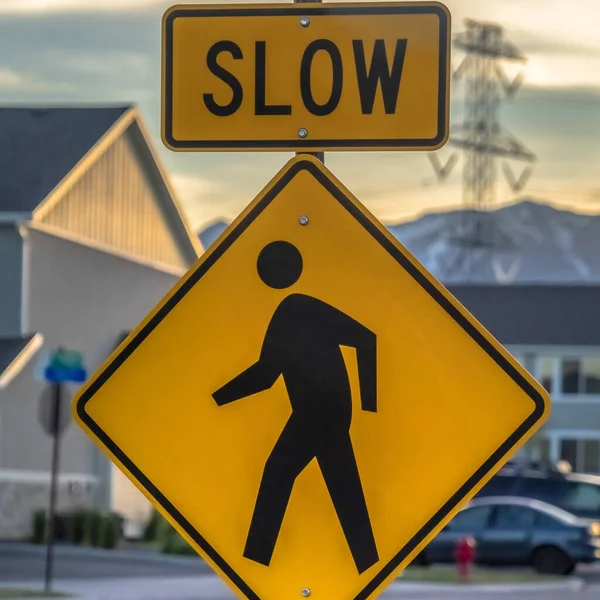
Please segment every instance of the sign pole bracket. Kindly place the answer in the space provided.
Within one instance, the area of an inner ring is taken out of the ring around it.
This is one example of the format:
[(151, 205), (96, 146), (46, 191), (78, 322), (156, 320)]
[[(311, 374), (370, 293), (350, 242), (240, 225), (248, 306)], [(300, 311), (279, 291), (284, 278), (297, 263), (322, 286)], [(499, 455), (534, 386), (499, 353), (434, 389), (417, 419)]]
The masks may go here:
[[(296, 156), (303, 154), (308, 154), (314, 156), (318, 160), (324, 164), (325, 162), (325, 152), (295, 152)], [(294, 4), (317, 3), (322, 3), (322, 0), (293, 0)]]

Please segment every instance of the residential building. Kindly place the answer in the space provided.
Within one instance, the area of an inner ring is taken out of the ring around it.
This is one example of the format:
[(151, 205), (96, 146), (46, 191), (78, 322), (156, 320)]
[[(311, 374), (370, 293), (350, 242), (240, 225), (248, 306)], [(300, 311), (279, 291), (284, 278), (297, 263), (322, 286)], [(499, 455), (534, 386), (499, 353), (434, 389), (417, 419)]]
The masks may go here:
[[(29, 532), (31, 510), (47, 506), (52, 440), (43, 432), (39, 422), (39, 403), (44, 384), (39, 368), (43, 353), (59, 347), (82, 352), (88, 369), (94, 371), (141, 319), (157, 304), (203, 251), (188, 225), (156, 155), (141, 117), (134, 106), (106, 106), (100, 107), (0, 108), (0, 538), (21, 537)], [(149, 509), (146, 500), (73, 423), (61, 437), (59, 509), (85, 504), (121, 512), (132, 523), (141, 523)]]
[(547, 423), (525, 450), (533, 457), (555, 461), (567, 460), (575, 471), (600, 474), (600, 285), (522, 285), (490, 285), (450, 285), (450, 290), (551, 394), (552, 404), (551, 414)]

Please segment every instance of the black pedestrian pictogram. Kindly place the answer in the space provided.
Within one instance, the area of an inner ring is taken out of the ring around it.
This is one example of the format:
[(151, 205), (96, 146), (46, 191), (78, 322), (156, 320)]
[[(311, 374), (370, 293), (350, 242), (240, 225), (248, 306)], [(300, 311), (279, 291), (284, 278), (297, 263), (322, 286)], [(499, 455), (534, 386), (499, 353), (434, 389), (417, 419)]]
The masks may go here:
[[(368, 511), (350, 436), (352, 413), (351, 390), (347, 371), (340, 346), (356, 347), (362, 410), (373, 412), (377, 411), (376, 363), (376, 335), (364, 326), (334, 307), (308, 295), (293, 293), (284, 298), (275, 311), (268, 326), (258, 361), (213, 394), (215, 401), (221, 406), (269, 388), (282, 376), (290, 399), (292, 413), (270, 455), (265, 466), (244, 551), (244, 557), (266, 566), (270, 563), (295, 480), (313, 459), (317, 460), (357, 569), (360, 574), (375, 564), (379, 559)], [(261, 280), (271, 288), (282, 289), (290, 287), (300, 278), (303, 268), (302, 255), (293, 244), (283, 241), (269, 243), (259, 254), (256, 267)]]

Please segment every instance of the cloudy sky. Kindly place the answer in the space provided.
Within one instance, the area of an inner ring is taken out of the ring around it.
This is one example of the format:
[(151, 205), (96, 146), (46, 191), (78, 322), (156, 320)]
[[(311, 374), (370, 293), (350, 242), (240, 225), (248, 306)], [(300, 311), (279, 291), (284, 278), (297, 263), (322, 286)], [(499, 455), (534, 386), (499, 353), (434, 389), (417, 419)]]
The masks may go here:
[[(176, 154), (165, 150), (159, 140), (161, 15), (172, 2), (161, 0), (0, 0), (0, 102), (12, 104), (99, 102), (134, 102), (139, 105), (194, 226), (198, 227), (220, 217), (231, 219), (245, 206), (291, 155), (276, 153), (212, 153)], [(445, 0), (453, 15), (453, 31), (461, 31), (465, 17), (493, 21), (505, 26), (507, 35), (528, 57), (525, 82), (517, 96), (502, 106), (501, 117), (504, 125), (538, 156), (534, 172), (523, 194), (558, 205), (600, 213), (600, 38), (597, 27), (600, 17), (599, 0)], [(457, 169), (444, 185), (438, 184), (425, 153), (332, 153), (325, 156), (328, 167), (384, 222), (397, 222), (427, 210), (455, 205), (461, 201), (461, 168)], [(497, 185), (497, 202), (508, 202), (515, 197), (502, 180)], [(462, 111), (459, 88), (453, 91), (452, 120), (460, 120)], [(443, 161), (452, 151), (448, 146), (438, 152)]]

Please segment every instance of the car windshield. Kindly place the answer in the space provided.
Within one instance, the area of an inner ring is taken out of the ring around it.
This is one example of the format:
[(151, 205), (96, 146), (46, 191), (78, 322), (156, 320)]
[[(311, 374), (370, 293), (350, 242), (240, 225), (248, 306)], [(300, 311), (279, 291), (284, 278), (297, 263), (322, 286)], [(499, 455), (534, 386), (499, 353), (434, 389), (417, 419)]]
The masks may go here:
[(470, 532), (486, 528), (492, 509), (492, 505), (485, 505), (483, 506), (474, 506), (466, 508), (460, 512), (450, 521), (446, 527), (447, 530), (465, 532)]

